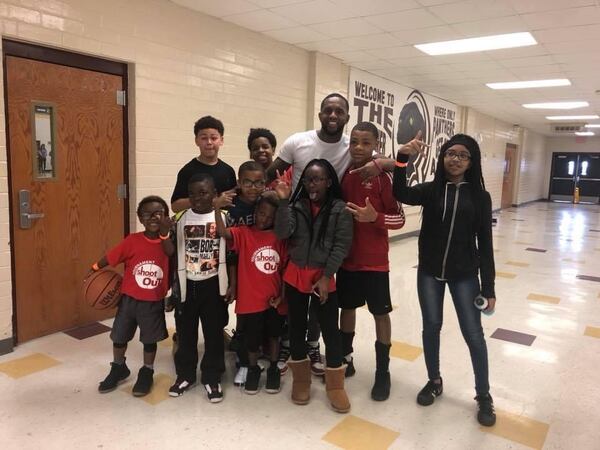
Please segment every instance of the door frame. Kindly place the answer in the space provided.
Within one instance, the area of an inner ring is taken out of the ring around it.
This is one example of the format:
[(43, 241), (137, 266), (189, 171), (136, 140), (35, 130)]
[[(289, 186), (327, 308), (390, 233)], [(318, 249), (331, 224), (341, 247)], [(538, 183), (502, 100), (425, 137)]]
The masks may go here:
[[(510, 153), (510, 160), (511, 164), (508, 171), (509, 172), (503, 171), (502, 189), (501, 202), (500, 209), (506, 209), (512, 207), (517, 206), (514, 202), (515, 193), (516, 175), (516, 167), (518, 163), (517, 159), (518, 157), (518, 145), (511, 143), (506, 143), (505, 148), (504, 157), (504, 161), (506, 165), (506, 155)], [(510, 195), (510, 204), (505, 207), (501, 206), (503, 205), (504, 184), (507, 174), (511, 178)]]
[[(561, 154), (568, 154), (573, 155), (577, 157), (577, 163), (575, 167), (575, 173), (573, 178), (574, 182), (574, 186), (577, 187), (577, 183), (576, 176), (579, 169), (579, 160), (580, 156), (600, 155), (600, 152), (580, 152), (560, 151), (556, 151), (551, 153), (551, 168), (549, 176), (548, 193), (548, 200), (551, 201), (552, 193), (552, 186), (553, 174), (555, 166), (555, 156)], [(572, 198), (570, 201), (573, 202)], [(559, 200), (553, 200), (556, 201), (561, 201)]]
[[(13, 310), (12, 318), (13, 346), (17, 346), (17, 314), (16, 295), (17, 291), (15, 269), (15, 255), (13, 229), (14, 224), (13, 217), (13, 208), (18, 207), (13, 201), (11, 158), (9, 117), (8, 108), (7, 75), (7, 57), (12, 56), (81, 69), (121, 76), (125, 92), (128, 92), (129, 81), (127, 64), (87, 55), (3, 38), (2, 43), (2, 54), (4, 86), (5, 136), (6, 140), (9, 213), (9, 245), (11, 257), (12, 303)], [(129, 178), (129, 120), (128, 101), (123, 107), (123, 169), (124, 179), (127, 184), (126, 201), (123, 202), (124, 208), (124, 231), (126, 236), (130, 232)]]

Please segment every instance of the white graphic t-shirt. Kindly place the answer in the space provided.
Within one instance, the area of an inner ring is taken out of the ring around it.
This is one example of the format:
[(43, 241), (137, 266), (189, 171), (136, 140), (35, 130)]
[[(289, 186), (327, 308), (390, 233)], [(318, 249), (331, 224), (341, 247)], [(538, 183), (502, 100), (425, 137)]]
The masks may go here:
[(220, 240), (217, 236), (214, 211), (209, 213), (198, 214), (190, 210), (184, 216), (185, 259), (187, 279), (199, 281), (208, 279), (218, 274), (220, 244)]

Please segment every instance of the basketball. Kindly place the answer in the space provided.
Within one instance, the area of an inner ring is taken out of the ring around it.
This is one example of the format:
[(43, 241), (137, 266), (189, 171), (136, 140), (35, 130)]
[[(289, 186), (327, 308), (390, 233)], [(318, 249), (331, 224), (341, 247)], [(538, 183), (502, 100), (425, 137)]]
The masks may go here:
[(101, 310), (105, 309), (114, 308), (118, 305), (121, 297), (121, 292), (122, 276), (111, 270), (100, 270), (92, 274), (84, 281), (83, 288), (83, 297), (88, 304), (95, 309)]

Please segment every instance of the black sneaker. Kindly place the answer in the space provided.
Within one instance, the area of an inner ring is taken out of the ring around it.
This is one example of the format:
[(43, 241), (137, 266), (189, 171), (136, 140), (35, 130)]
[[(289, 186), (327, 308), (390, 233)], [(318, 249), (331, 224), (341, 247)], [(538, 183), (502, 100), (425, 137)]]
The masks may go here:
[(152, 387), (153, 383), (153, 378), (154, 370), (144, 366), (139, 370), (137, 380), (133, 388), (132, 392), (133, 396), (137, 397), (141, 397), (147, 395), (150, 391)]
[(267, 378), (265, 388), (266, 393), (274, 394), (279, 393), (281, 389), (281, 375), (280, 370), (277, 365), (277, 364), (272, 362), (270, 366), (267, 371)]
[(182, 395), (187, 390), (194, 386), (195, 382), (188, 381), (182, 378), (177, 378), (176, 382), (169, 388), (169, 396), (174, 397), (178, 397)]
[(208, 400), (212, 403), (218, 403), (222, 401), (223, 399), (223, 393), (220, 382), (218, 383), (213, 385), (205, 384), (205, 389), (207, 393)]
[(375, 376), (375, 381), (371, 393), (371, 398), (376, 401), (386, 401), (389, 397), (391, 385), (390, 376), (389, 372), (376, 371)]
[(353, 362), (353, 358), (351, 357), (350, 361), (346, 360), (343, 361), (347, 364), (345, 372), (345, 376), (346, 378), (354, 376), (356, 372)]
[(417, 403), (423, 406), (427, 406), (432, 405), (436, 397), (442, 395), (443, 389), (443, 383), (440, 377), (440, 384), (432, 382), (434, 381), (429, 380), (425, 386), (418, 394), (417, 399)]
[(111, 369), (107, 377), (103, 381), (99, 383), (98, 390), (101, 393), (107, 393), (112, 391), (116, 389), (118, 385), (128, 378), (130, 374), (130, 370), (128, 368), (125, 363), (119, 364), (112, 362), (111, 365)]
[(493, 400), (490, 394), (488, 392), (487, 394), (481, 395), (476, 396), (475, 399), (478, 403), (478, 409), (477, 419), (480, 424), (488, 427), (493, 426), (496, 422), (496, 415), (494, 409)]
[(252, 366), (248, 368), (247, 377), (244, 386), (244, 392), (247, 394), (253, 395), (258, 393), (261, 373), (261, 368), (258, 366)]

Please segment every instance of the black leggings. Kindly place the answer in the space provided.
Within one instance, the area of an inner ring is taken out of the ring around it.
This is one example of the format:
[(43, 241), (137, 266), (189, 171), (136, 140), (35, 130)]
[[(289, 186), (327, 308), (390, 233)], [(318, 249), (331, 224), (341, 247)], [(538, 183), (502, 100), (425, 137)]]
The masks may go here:
[(285, 290), (289, 311), (288, 321), (289, 325), (291, 360), (304, 360), (307, 356), (307, 344), (306, 340), (309, 305), (318, 318), (325, 344), (327, 367), (336, 368), (342, 366), (342, 358), (341, 337), (338, 325), (338, 300), (336, 292), (330, 292), (327, 301), (323, 305), (318, 301), (309, 302), (310, 294), (302, 293), (292, 286), (286, 283)]

